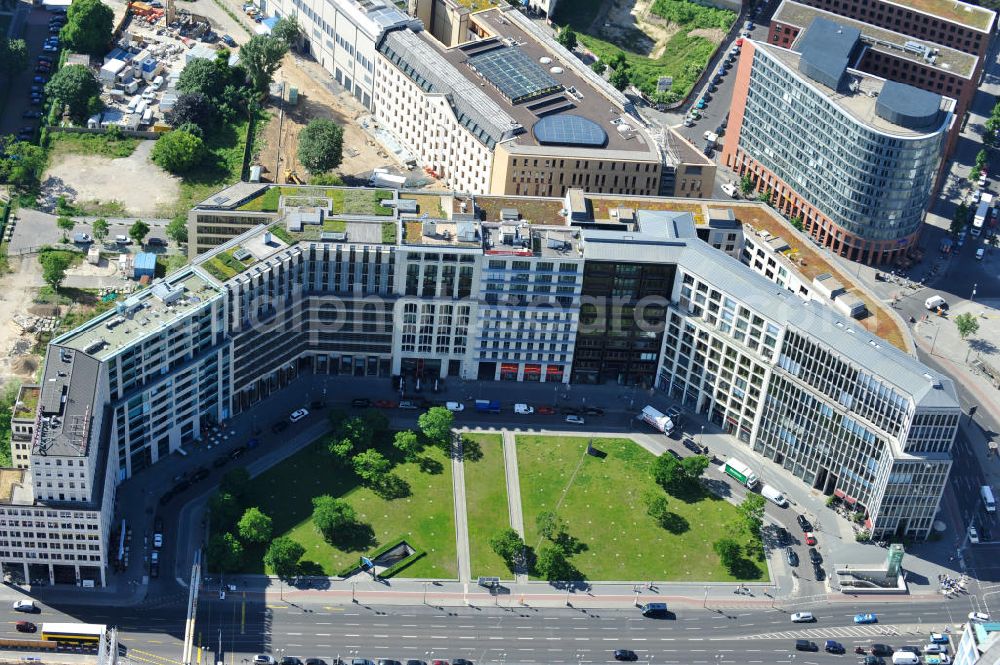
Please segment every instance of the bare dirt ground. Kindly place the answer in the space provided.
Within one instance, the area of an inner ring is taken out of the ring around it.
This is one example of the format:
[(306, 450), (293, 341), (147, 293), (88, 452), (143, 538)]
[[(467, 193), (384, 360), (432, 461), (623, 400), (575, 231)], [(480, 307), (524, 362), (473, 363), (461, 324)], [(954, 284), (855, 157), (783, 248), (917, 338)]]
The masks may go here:
[(25, 333), (13, 322), (15, 316), (22, 316), (26, 313), (39, 314), (48, 314), (37, 309), (33, 304), (33, 299), (41, 278), (41, 269), (35, 256), (28, 256), (21, 259), (11, 257), (10, 264), (12, 272), (0, 278), (0, 361), (0, 380), (4, 383), (12, 379), (23, 380), (32, 379), (42, 359), (31, 353), (35, 338), (33, 334)]
[(297, 106), (284, 105), (284, 115), (279, 119), (278, 107), (272, 108), (272, 117), (262, 134), (262, 147), (259, 158), (265, 181), (283, 182), (285, 169), (292, 170), (308, 181), (308, 174), (297, 159), (297, 134), (314, 118), (328, 118), (344, 127), (344, 159), (337, 171), (342, 175), (362, 177), (377, 167), (399, 166), (392, 157), (375, 144), (359, 125), (358, 119), (368, 114), (367, 110), (351, 96), (342, 91), (336, 92), (316, 80), (327, 81), (331, 77), (318, 64), (289, 54), (274, 80), (285, 82), (286, 88), (295, 87), (299, 90), (299, 101)]
[(120, 201), (131, 216), (156, 216), (159, 209), (172, 204), (178, 199), (180, 191), (180, 180), (159, 168), (149, 158), (154, 141), (142, 141), (131, 156), (123, 158), (110, 158), (93, 155), (65, 154), (57, 158), (43, 176), (41, 204), (43, 208), (54, 208), (57, 196), (64, 196), (71, 201)]
[(662, 55), (669, 39), (679, 31), (680, 27), (670, 23), (664, 19), (651, 13), (652, 0), (614, 0), (598, 32), (602, 38), (620, 45), (627, 45), (629, 50), (639, 53), (644, 53), (652, 59), (657, 59)]

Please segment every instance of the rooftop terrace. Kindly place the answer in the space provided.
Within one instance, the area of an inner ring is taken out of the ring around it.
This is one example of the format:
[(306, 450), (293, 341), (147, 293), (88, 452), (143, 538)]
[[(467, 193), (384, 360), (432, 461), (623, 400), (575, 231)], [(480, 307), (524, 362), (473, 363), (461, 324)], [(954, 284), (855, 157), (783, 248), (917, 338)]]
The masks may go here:
[(13, 417), (17, 419), (34, 419), (36, 414), (40, 393), (40, 387), (36, 385), (22, 385), (19, 390), (18, 396), (13, 409)]
[(393, 207), (381, 205), (382, 201), (395, 199), (395, 191), (386, 189), (298, 186), (279, 186), (275, 185), (268, 188), (255, 197), (240, 206), (238, 210), (273, 212), (279, 211), (282, 197), (308, 198), (313, 197), (330, 201), (331, 215), (356, 215), (391, 216), (395, 213)]
[(190, 312), (221, 296), (221, 291), (196, 271), (188, 269), (173, 274), (152, 288), (140, 291), (117, 303), (115, 309), (110, 310), (58, 338), (54, 342), (66, 347), (84, 352), (100, 360), (107, 359), (144, 334), (169, 326)]
[(445, 219), (428, 219), (422, 220), (410, 218), (402, 221), (403, 232), (402, 245), (419, 245), (478, 249), (482, 247), (482, 239), (480, 223), (474, 220), (453, 221)]
[[(919, 39), (835, 14), (790, 0), (784, 0), (772, 18), (773, 22), (794, 25), (804, 30), (818, 17), (823, 17), (839, 24), (858, 29), (862, 34), (862, 41), (871, 48), (905, 60), (952, 73), (965, 78), (972, 77), (977, 61), (976, 56), (928, 41)], [(932, 55), (933, 61), (928, 59)]]

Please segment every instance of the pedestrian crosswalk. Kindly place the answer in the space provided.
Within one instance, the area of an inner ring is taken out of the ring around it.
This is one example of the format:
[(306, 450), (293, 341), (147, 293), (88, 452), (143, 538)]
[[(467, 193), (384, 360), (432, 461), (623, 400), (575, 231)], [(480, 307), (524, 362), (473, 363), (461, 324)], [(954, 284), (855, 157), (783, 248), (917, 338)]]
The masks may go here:
[(849, 625), (841, 626), (806, 628), (794, 630), (766, 633), (749, 636), (749, 639), (801, 639), (874, 638), (891, 636), (918, 635), (924, 635), (938, 629), (924, 624), (897, 624), (895, 625)]

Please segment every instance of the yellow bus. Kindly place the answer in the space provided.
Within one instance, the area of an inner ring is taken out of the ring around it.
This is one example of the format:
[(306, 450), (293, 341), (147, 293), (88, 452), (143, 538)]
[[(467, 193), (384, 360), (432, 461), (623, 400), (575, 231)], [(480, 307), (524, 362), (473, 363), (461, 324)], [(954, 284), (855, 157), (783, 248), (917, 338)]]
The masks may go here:
[(64, 643), (82, 644), (87, 643), (97, 643), (106, 631), (106, 625), (75, 623), (43, 623), (41, 629), (41, 639)]

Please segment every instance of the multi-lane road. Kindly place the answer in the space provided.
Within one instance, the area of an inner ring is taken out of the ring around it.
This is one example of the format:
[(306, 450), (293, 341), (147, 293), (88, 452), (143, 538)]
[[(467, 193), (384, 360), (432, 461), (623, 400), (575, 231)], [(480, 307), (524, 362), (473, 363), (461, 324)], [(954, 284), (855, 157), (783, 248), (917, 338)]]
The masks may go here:
[[(363, 604), (328, 604), (320, 591), (311, 596), (299, 593), (293, 601), (237, 592), (222, 600), (210, 593), (199, 606), (196, 645), (202, 646), (198, 662), (240, 665), (255, 654), (322, 658), (331, 664), (334, 658), (451, 659), (461, 657), (481, 663), (599, 663), (611, 660), (614, 648), (633, 649), (644, 663), (716, 663), (737, 660), (748, 663), (831, 663), (854, 657), (853, 648), (878, 642), (893, 645), (926, 643), (927, 632), (957, 628), (977, 601), (970, 597), (922, 603), (911, 600), (876, 603), (858, 600), (830, 604), (823, 599), (789, 606), (725, 609), (680, 606), (670, 619), (643, 619), (636, 610), (593, 610), (480, 607), (444, 608), (426, 606), (369, 607)], [(8, 610), (8, 621), (0, 626), (0, 637), (15, 637), (14, 622), (28, 618), (34, 621), (88, 621), (117, 625), (132, 661), (168, 665), (180, 660), (184, 609), (182, 601), (161, 606), (126, 608), (55, 609), (44, 606), (40, 615), (28, 616)], [(840, 641), (847, 649), (847, 656), (794, 652), (794, 639), (810, 639), (821, 648), (826, 639)], [(789, 613), (803, 610), (813, 611), (819, 620), (813, 624), (791, 624)], [(853, 615), (862, 611), (877, 611), (880, 624), (854, 626)]]

